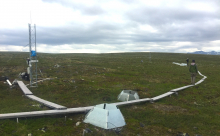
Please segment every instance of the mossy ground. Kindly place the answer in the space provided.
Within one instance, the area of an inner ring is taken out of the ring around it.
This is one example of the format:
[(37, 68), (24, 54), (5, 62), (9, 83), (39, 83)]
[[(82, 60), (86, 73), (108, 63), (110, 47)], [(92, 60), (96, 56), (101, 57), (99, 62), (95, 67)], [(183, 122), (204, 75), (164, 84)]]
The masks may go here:
[[(179, 132), (184, 132), (193, 135), (199, 134), (204, 135), (220, 135), (220, 110), (219, 106), (220, 102), (219, 82), (220, 72), (220, 56), (187, 54), (163, 53), (151, 53), (151, 61), (149, 61), (149, 53), (127, 53), (105, 54), (49, 54), (39, 53), (38, 58), (39, 62), (38, 67), (42, 72), (41, 78), (51, 77), (53, 80), (46, 81), (39, 83), (37, 88), (30, 88), (34, 95), (47, 100), (70, 108), (88, 106), (104, 103), (110, 103), (117, 102), (117, 95), (124, 89), (136, 90), (141, 98), (150, 98), (169, 91), (172, 89), (190, 84), (190, 75), (187, 67), (182, 67), (171, 63), (174, 62), (185, 63), (186, 58), (195, 59), (199, 70), (203, 74), (208, 77), (205, 81), (196, 86), (180, 91), (178, 96), (174, 95), (162, 99), (152, 104), (148, 102), (120, 107), (121, 112), (124, 116), (127, 125), (121, 130), (120, 135), (175, 135)], [(119, 135), (112, 131), (106, 131), (88, 124), (82, 123), (76, 127), (76, 122), (84, 120), (85, 114), (74, 114), (38, 117), (23, 118), (19, 118), (19, 123), (16, 123), (16, 119), (10, 119), (0, 120), (0, 135), (26, 135), (30, 133), (34, 135), (82, 135), (82, 129), (89, 128), (94, 132), (85, 135)], [(0, 84), (0, 114), (7, 113), (46, 110), (50, 110), (46, 107), (32, 106), (38, 103), (26, 98), (18, 87), (11, 89), (1, 81)], [(26, 60), (28, 53), (5, 52), (0, 52), (0, 76), (8, 76), (11, 82), (18, 76), (18, 73), (26, 71), (27, 66)], [(203, 77), (197, 75), (197, 81)], [(39, 129), (46, 128), (46, 133)], [(54, 67), (55, 63), (61, 67)], [(65, 115), (67, 118), (65, 122)]]

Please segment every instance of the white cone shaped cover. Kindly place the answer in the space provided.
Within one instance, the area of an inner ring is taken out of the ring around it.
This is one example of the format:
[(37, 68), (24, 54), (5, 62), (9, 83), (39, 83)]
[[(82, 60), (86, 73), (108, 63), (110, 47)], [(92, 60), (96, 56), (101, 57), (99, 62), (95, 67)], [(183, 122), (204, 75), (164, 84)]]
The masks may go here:
[(85, 123), (89, 123), (94, 125), (98, 127), (100, 127), (106, 129), (110, 129), (124, 126), (125, 125), (126, 125), (124, 118), (120, 111), (115, 105), (111, 104), (106, 104), (104, 110), (104, 104), (99, 104), (101, 105), (96, 105), (86, 116), (85, 120), (84, 121)]
[(137, 93), (137, 92), (130, 90), (123, 90), (118, 96), (118, 100), (121, 101), (125, 101), (138, 100), (139, 98), (138, 94)]

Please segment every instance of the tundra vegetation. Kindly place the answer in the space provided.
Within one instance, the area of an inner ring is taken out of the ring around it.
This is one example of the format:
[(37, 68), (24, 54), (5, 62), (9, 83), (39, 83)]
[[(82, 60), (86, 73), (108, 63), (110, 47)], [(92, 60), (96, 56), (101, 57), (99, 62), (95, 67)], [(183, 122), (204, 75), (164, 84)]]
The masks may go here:
[[(34, 95), (43, 99), (71, 108), (78, 107), (91, 106), (103, 103), (111, 103), (118, 102), (117, 97), (123, 89), (127, 89), (137, 91), (140, 98), (151, 98), (167, 92), (173, 89), (190, 84), (190, 75), (187, 67), (183, 67), (172, 64), (172, 62), (185, 63), (186, 58), (195, 59), (200, 72), (208, 78), (203, 82), (196, 86), (180, 91), (178, 96), (174, 95), (159, 100), (152, 104), (148, 102), (124, 106), (119, 107), (125, 118), (126, 124), (119, 134), (113, 131), (107, 131), (89, 124), (82, 123), (86, 113), (23, 118), (19, 118), (19, 123), (14, 119), (6, 119), (0, 120), (0, 135), (15, 135), (19, 136), (31, 134), (36, 135), (82, 135), (83, 129), (89, 128), (92, 132), (85, 135), (150, 135), (175, 135), (183, 133), (187, 133), (190, 135), (220, 135), (220, 89), (219, 85), (220, 69), (220, 55), (214, 55), (183, 54), (173, 53), (151, 53), (151, 63), (149, 60), (149, 53), (122, 53), (100, 54), (54, 54), (38, 53), (38, 68), (42, 71), (42, 75), (38, 70), (39, 78), (53, 78), (53, 80), (46, 81), (39, 83), (37, 88), (30, 88)], [(50, 110), (50, 109), (42, 105), (25, 97), (19, 87), (15, 87), (11, 89), (2, 81), (0, 81), (0, 114), (6, 113), (25, 112), (29, 111)], [(27, 70), (26, 58), (30, 55), (28, 53), (14, 52), (0, 52), (0, 76), (8, 76), (11, 82), (15, 79), (19, 79), (18, 74)], [(203, 77), (197, 75), (196, 82)], [(76, 122), (82, 122), (77, 126)], [(26, 84), (30, 82), (24, 81)]]

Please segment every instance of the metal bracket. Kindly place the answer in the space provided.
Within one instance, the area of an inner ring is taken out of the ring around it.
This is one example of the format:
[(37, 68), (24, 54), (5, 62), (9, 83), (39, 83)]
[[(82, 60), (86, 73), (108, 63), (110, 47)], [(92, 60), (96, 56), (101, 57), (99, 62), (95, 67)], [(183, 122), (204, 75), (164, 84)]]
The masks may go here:
[(176, 92), (175, 93), (178, 97), (178, 92)]

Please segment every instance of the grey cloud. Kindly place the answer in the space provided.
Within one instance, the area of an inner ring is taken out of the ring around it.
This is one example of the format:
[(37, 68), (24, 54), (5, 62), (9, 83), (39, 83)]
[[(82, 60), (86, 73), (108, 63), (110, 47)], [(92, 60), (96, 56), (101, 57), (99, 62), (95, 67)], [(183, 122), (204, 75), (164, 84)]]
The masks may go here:
[(0, 34), (0, 46), (3, 45), (11, 45), (24, 46), (28, 44), (29, 42), (29, 33), (27, 28), (27, 31), (20, 29), (0, 29), (1, 33)]
[(202, 21), (213, 18), (217, 18), (219, 17), (218, 15), (205, 12), (192, 11), (182, 8), (184, 9), (174, 8), (166, 8), (160, 7), (162, 8), (143, 7), (138, 7), (140, 8), (133, 9), (130, 11), (126, 13), (126, 15), (131, 21), (135, 21), (142, 24), (149, 24), (155, 26), (162, 26), (166, 24), (174, 24), (172, 23), (182, 24), (193, 21), (197, 22)]
[[(120, 40), (123, 36), (119, 36), (115, 33), (121, 28), (112, 24), (110, 24), (103, 22), (94, 22), (94, 24), (93, 24), (87, 28), (84, 26), (80, 24), (72, 24), (71, 26), (55, 27), (44, 27), (38, 26), (36, 27), (37, 35), (37, 43), (40, 44), (58, 45), (63, 44), (96, 44), (117, 43), (121, 43)], [(16, 29), (1, 29), (0, 38), (0, 45), (14, 45), (23, 46), (27, 44), (28, 44), (29, 36), (28, 29), (24, 30)]]
[[(93, 24), (89, 26), (90, 28), (86, 30), (82, 29), (77, 31), (79, 36), (73, 36), (78, 39), (74, 42), (79, 42), (84, 40), (84, 42), (90, 42), (95, 43), (100, 42), (104, 43), (108, 41), (109, 43), (119, 43), (124, 41), (127, 42), (157, 42), (180, 41), (200, 41), (215, 40), (220, 38), (219, 24), (210, 24), (206, 23), (208, 20), (219, 19), (219, 14), (215, 13), (204, 12), (200, 12), (186, 9), (181, 7), (172, 8), (164, 7), (155, 8), (144, 6), (139, 6), (138, 8), (134, 8), (124, 14), (128, 21), (124, 27), (119, 24), (101, 23)], [(95, 15), (104, 13), (103, 9), (97, 5), (90, 7), (86, 7), (85, 5), (81, 5), (68, 1), (64, 1), (56, 0), (56, 2), (62, 3), (71, 6), (79, 8), (83, 14), (91, 15)], [(140, 33), (128, 34), (122, 32), (127, 29), (132, 28), (136, 29), (138, 26), (138, 24), (147, 24), (152, 26), (157, 29), (160, 33), (138, 32)], [(123, 2), (129, 4), (135, 2), (131, 0), (129, 1), (120, 0)], [(115, 42), (110, 42), (114, 39)]]
[(99, 15), (104, 13), (105, 12), (101, 7), (96, 5), (97, 6), (85, 7), (84, 8), (82, 11), (82, 13), (89, 15)]
[[(168, 8), (164, 7), (156, 8), (139, 6), (139, 8), (135, 8), (125, 13), (122, 17), (126, 19), (126, 23), (115, 23), (108, 20), (103, 20), (100, 16), (95, 22), (86, 25), (82, 24), (77, 24), (73, 22), (69, 26), (47, 27), (37, 26), (37, 43), (51, 45), (74, 44), (74, 49), (79, 49), (83, 48), (90, 49), (94, 48), (88, 44), (106, 44), (115, 47), (114, 50), (121, 51), (143, 51), (143, 49), (151, 48), (151, 51), (165, 51), (166, 46), (172, 44), (173, 41), (186, 42), (184, 41), (195, 43), (192, 45), (184, 45), (166, 49), (170, 51), (192, 48), (203, 49), (201, 48), (208, 45), (203, 44), (215, 40), (220, 40), (220, 17), (218, 13), (201, 12), (189, 10), (182, 8)], [(28, 29), (23, 30), (17, 29), (0, 29), (0, 45), (14, 45), (23, 46), (28, 43)], [(66, 1), (54, 0), (56, 1), (42, 0), (45, 2), (51, 2), (60, 3), (74, 10), (78, 10), (85, 15), (105, 15), (106, 11), (99, 5), (88, 6), (80, 4), (74, 3), (71, 1)], [(143, 25), (145, 24), (150, 25), (159, 31), (155, 33), (139, 30), (139, 25)], [(121, 0), (128, 4), (134, 2), (133, 0), (127, 1)], [(152, 47), (151, 44), (155, 44), (160, 45), (157, 47)], [(127, 30), (132, 32), (128, 34)]]
[(188, 40), (193, 41), (198, 41), (215, 40), (219, 39), (220, 35), (220, 30), (219, 32), (220, 25), (216, 23), (217, 24), (211, 24), (207, 23), (207, 21), (217, 19), (219, 19), (219, 16), (217, 14), (213, 13), (200, 12), (192, 11), (184, 9), (177, 9), (159, 8), (144, 7), (137, 9), (133, 9), (125, 14), (130, 21), (135, 21), (135, 22), (143, 25), (146, 24), (150, 25), (159, 30), (160, 34), (149, 34), (143, 37), (140, 35), (137, 40), (146, 41), (150, 40), (149, 39), (145, 37), (150, 37), (154, 42), (154, 37), (156, 41), (167, 41), (171, 40), (186, 41)]
[(95, 5), (89, 6), (82, 4), (72, 1), (66, 0), (43, 0), (43, 2), (52, 3), (58, 3), (66, 7), (68, 7), (74, 10), (79, 10), (82, 14), (87, 15), (93, 16), (96, 15), (100, 15), (105, 13), (105, 10), (99, 5)]
[(61, 44), (95, 44), (120, 43), (120, 39), (124, 36), (120, 36), (114, 33), (117, 32), (118, 27), (110, 24), (106, 24), (102, 23), (99, 22), (99, 23), (92, 24), (90, 27), (86, 28), (82, 25), (72, 26), (67, 27), (51, 28), (38, 28), (38, 40), (39, 38), (38, 42), (42, 42), (42, 43), (58, 45)]

